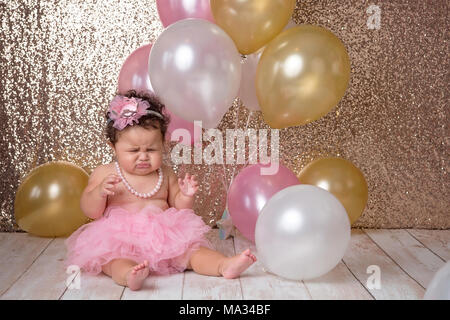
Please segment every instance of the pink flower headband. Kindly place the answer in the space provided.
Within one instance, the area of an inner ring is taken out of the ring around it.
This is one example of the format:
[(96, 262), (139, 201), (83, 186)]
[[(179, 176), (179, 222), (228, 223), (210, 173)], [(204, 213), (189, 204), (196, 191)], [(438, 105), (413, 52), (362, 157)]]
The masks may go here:
[(134, 122), (138, 123), (138, 119), (144, 115), (149, 114), (153, 114), (162, 119), (164, 118), (160, 113), (153, 110), (147, 110), (150, 106), (148, 102), (144, 100), (137, 98), (130, 98), (118, 95), (111, 101), (110, 106), (108, 111), (109, 115), (108, 123), (110, 121), (114, 121), (113, 127), (119, 130), (123, 129), (128, 125), (134, 125), (133, 121)]

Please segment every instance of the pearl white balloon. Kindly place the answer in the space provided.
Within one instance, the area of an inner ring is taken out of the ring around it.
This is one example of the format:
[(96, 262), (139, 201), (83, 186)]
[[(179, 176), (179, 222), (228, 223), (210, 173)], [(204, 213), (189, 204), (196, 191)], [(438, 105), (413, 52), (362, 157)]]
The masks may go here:
[(424, 300), (450, 300), (450, 261), (446, 261), (448, 262), (442, 266), (433, 277), (429, 285), (428, 286), (424, 296)]
[(216, 128), (223, 116), (231, 106), (239, 90), (241, 75), (240, 55), (232, 39), (217, 25), (208, 21), (200, 19), (184, 19), (174, 23), (164, 30), (154, 43), (149, 57), (149, 74), (151, 83), (155, 92), (170, 111), (182, 118), (191, 122), (201, 120), (203, 128)]
[(255, 241), (258, 259), (268, 271), (285, 278), (295, 280), (305, 280), (315, 278), (325, 274), (334, 268), (343, 257), (350, 241), (351, 229), (349, 219), (344, 207), (334, 195), (327, 191), (318, 187), (310, 185), (296, 185), (284, 189), (272, 196), (263, 208), (257, 220), (255, 232)]
[[(256, 73), (258, 64), (261, 56), (265, 48), (263, 48), (252, 54), (246, 55), (245, 59), (242, 62), (242, 73), (239, 92), (238, 95), (241, 100), (246, 108), (252, 111), (261, 111), (257, 97), (256, 93), (255, 82)], [(286, 30), (294, 27), (298, 25), (290, 19), (284, 29)]]
[(242, 72), (239, 93), (238, 92), (239, 97), (243, 103), (246, 108), (253, 111), (259, 111), (261, 110), (256, 96), (255, 79), (257, 67), (260, 57), (264, 50), (260, 50), (257, 52), (246, 56), (242, 63)]

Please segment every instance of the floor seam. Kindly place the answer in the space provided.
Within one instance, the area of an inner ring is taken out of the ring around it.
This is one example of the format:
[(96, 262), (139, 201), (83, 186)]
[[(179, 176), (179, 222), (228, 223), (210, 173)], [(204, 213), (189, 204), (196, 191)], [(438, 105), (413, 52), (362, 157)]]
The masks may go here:
[(356, 277), (356, 276), (345, 262), (344, 259), (341, 260), (342, 262), (353, 276), (361, 285), (364, 289), (365, 291), (369, 293), (370, 297), (371, 295), (374, 300), (377, 300), (375, 296), (371, 293), (369, 289), (365, 287), (361, 281), (360, 281), (358, 277)]
[[(378, 248), (384, 252), (388, 258), (395, 263), (401, 270), (413, 280), (421, 287), (424, 289), (427, 289), (423, 286), (413, 277), (397, 263), (397, 261), (390, 256), (375, 240), (371, 238), (369, 234), (364, 230), (366, 229), (362, 229), (364, 232)], [(389, 230), (387, 229), (381, 229), (384, 230)]]
[[(240, 285), (241, 293), (242, 300), (245, 300), (244, 297), (242, 283), (240, 275), (239, 277), (239, 281)], [(235, 237), (232, 237), (233, 246), (234, 254), (235, 256), (236, 254), (236, 246)]]
[(36, 257), (31, 263), (17, 279), (1, 294), (0, 298), (8, 292), (14, 285), (18, 281), (22, 278), (22, 276), (26, 274), (27, 272), (35, 262), (50, 245), (55, 239), (54, 237)]
[(409, 235), (410, 235), (421, 244), (431, 252), (439, 258), (445, 263), (446, 263), (446, 260), (436, 253), (430, 248), (423, 243), (418, 239), (411, 233), (407, 230), (409, 229), (405, 229)]

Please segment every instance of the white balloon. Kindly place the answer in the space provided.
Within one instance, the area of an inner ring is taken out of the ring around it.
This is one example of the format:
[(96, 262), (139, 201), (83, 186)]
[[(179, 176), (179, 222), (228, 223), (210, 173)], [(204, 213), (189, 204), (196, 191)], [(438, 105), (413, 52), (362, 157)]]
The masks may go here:
[(350, 222), (344, 207), (334, 195), (327, 191), (318, 187), (310, 185), (296, 185), (284, 189), (272, 196), (263, 208), (257, 220), (255, 231), (255, 241), (258, 259), (267, 270), (284, 278), (295, 280), (305, 280), (315, 278), (325, 274), (334, 268), (343, 257), (350, 241), (351, 231)]
[(239, 97), (247, 109), (254, 111), (261, 111), (259, 104), (256, 93), (255, 81), (257, 66), (260, 58), (264, 50), (259, 50), (258, 52), (251, 54), (247, 55), (242, 63), (242, 72), (239, 93)]
[(283, 30), (284, 31), (294, 27), (298, 26), (293, 20), (289, 20), (289, 21)]
[[(265, 47), (252, 54), (246, 55), (242, 63), (242, 73), (239, 92), (238, 95), (241, 100), (246, 108), (252, 111), (261, 111), (258, 100), (256, 92), (255, 82), (257, 67), (261, 56), (263, 52)], [(289, 20), (283, 31), (297, 26), (292, 20)]]
[(429, 285), (428, 286), (424, 296), (424, 300), (450, 300), (450, 261), (446, 261), (448, 262), (442, 266), (433, 277)]
[(149, 74), (151, 83), (156, 94), (171, 112), (188, 121), (201, 121), (204, 128), (216, 128), (223, 116), (231, 106), (238, 93), (241, 76), (241, 69), (240, 56), (232, 39), (217, 25), (203, 19), (184, 19), (174, 23), (164, 30), (154, 43), (149, 57)]

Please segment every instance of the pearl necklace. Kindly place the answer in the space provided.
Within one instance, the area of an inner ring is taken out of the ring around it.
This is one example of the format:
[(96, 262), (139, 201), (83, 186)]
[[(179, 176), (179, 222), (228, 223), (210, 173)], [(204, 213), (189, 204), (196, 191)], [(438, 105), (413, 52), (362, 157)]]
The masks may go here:
[(151, 197), (158, 192), (160, 188), (163, 181), (163, 173), (161, 168), (158, 168), (159, 179), (155, 187), (151, 192), (147, 193), (141, 193), (137, 192), (134, 188), (132, 188), (128, 182), (122, 174), (118, 162), (115, 162), (116, 169), (118, 174), (121, 178), (128, 190), (133, 194), (138, 197), (145, 198), (149, 198)]

